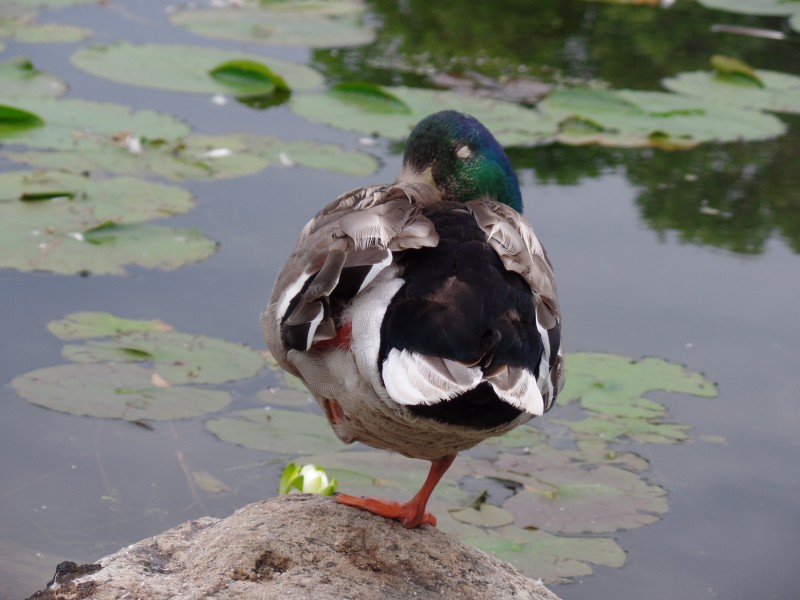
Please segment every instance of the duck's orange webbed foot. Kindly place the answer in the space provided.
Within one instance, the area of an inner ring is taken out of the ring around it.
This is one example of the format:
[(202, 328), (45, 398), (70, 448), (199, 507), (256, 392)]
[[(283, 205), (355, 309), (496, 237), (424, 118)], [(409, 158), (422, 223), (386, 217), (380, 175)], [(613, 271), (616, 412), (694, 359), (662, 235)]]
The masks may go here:
[(437, 520), (432, 514), (425, 512), (427, 502), (436, 485), (455, 459), (455, 455), (450, 455), (433, 461), (427, 479), (418, 493), (407, 503), (371, 498), (365, 498), (344, 494), (338, 494), (334, 497), (337, 502), (345, 505), (363, 509), (383, 517), (400, 521), (407, 528), (414, 528), (424, 524), (436, 526)]
[(424, 524), (436, 526), (436, 518), (430, 513), (424, 511), (424, 506), (420, 506), (412, 501), (405, 503), (383, 499), (358, 497), (340, 493), (335, 495), (336, 502), (349, 506), (363, 509), (380, 516), (399, 521), (407, 528), (414, 528)]

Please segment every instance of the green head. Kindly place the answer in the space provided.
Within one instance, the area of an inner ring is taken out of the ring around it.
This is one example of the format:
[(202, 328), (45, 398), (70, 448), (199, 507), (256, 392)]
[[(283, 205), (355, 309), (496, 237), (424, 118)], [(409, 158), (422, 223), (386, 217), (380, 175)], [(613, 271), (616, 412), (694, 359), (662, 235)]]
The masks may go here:
[(522, 201), (517, 177), (502, 147), (486, 127), (473, 117), (456, 111), (447, 110), (432, 114), (418, 123), (411, 133), (406, 146), (400, 180), (419, 180), (432, 181), (440, 190), (445, 200), (467, 201), (487, 197), (522, 212)]

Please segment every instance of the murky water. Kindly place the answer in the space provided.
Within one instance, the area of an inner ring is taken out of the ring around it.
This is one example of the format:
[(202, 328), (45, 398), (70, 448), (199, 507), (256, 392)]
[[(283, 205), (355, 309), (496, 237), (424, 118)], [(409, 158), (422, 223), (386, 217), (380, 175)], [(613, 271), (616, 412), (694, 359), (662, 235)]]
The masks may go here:
[[(563, 599), (795, 598), (798, 585), (800, 457), (800, 255), (800, 123), (784, 117), (793, 127), (785, 137), (769, 142), (702, 147), (687, 153), (550, 146), (512, 152), (522, 182), (526, 211), (556, 266), (568, 350), (606, 351), (633, 357), (658, 356), (702, 372), (720, 386), (718, 399), (662, 396), (676, 422), (694, 425), (694, 435), (724, 436), (725, 444), (696, 441), (675, 446), (635, 446), (651, 463), (646, 479), (668, 489), (670, 512), (658, 523), (616, 535), (629, 557), (623, 569), (596, 567), (594, 575), (554, 589)], [(72, 416), (36, 407), (18, 398), (7, 383), (22, 372), (59, 363), (61, 343), (47, 332), (46, 323), (75, 311), (102, 310), (132, 318), (160, 318), (176, 327), (263, 348), (256, 322), (275, 277), (301, 226), (325, 201), (363, 183), (392, 181), (400, 164), (395, 148), (382, 142), (370, 150), (384, 161), (379, 172), (361, 179), (317, 171), (275, 168), (235, 180), (187, 183), (199, 205), (187, 215), (170, 219), (170, 225), (197, 227), (221, 244), (220, 251), (206, 262), (167, 273), (134, 268), (125, 277), (72, 277), (0, 270), (4, 314), (0, 321), (0, 454), (0, 598), (16, 598), (40, 589), (60, 560), (89, 561), (190, 518), (226, 515), (242, 505), (275, 494), (283, 460), (267, 461), (264, 454), (220, 442), (204, 431), (202, 419), (153, 424), (151, 429), (124, 422)], [(800, 48), (796, 41), (776, 42), (708, 32), (714, 22), (780, 27), (780, 20), (717, 14), (680, 0), (670, 11), (580, 2), (486, 3), (467, 11), (472, 3), (371, 2), (381, 33), (374, 44), (342, 51), (252, 47), (245, 49), (312, 63), (334, 80), (356, 76), (380, 83), (417, 80), (369, 61), (370, 57), (428, 51), (423, 61), (443, 69), (458, 50), (473, 61), (481, 53), (484, 74), (495, 76), (517, 63), (535, 75), (604, 80), (616, 87), (655, 89), (661, 77), (705, 66), (709, 53), (731, 53), (761, 68), (800, 73)], [(233, 104), (220, 111), (204, 96), (146, 90), (98, 80), (72, 67), (67, 58), (80, 44), (26, 44), (9, 41), (0, 59), (21, 55), (71, 84), (69, 96), (122, 103), (177, 115), (201, 133), (251, 131), (358, 146), (358, 135), (307, 122), (282, 106), (258, 112)], [(46, 12), (44, 18), (93, 28), (91, 42), (152, 41), (243, 48), (236, 42), (211, 42), (168, 25), (162, 3), (132, 0)], [(232, 410), (255, 406), (254, 393), (274, 382), (267, 373), (235, 386)], [(225, 494), (205, 492), (191, 482), (190, 471), (209, 471), (231, 489)], [(716, 215), (699, 210), (706, 205), (720, 208)]]

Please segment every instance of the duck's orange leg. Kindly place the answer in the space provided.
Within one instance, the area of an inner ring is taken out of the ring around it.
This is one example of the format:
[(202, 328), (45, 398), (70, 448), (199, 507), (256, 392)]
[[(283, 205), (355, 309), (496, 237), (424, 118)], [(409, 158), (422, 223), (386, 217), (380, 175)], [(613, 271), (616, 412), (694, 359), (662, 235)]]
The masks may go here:
[(407, 503), (371, 498), (364, 498), (339, 493), (335, 496), (336, 502), (349, 506), (360, 508), (387, 518), (398, 520), (407, 528), (414, 528), (423, 524), (436, 525), (436, 518), (425, 510), (428, 499), (441, 478), (456, 458), (456, 454), (433, 460), (427, 478), (419, 492)]

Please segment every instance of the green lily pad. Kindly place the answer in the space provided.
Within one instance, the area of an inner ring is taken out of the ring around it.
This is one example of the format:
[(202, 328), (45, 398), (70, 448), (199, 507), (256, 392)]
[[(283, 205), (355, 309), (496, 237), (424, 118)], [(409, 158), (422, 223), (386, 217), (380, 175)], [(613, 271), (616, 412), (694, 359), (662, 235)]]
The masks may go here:
[[(278, 58), (217, 48), (168, 44), (150, 44), (136, 45), (125, 42), (118, 42), (110, 45), (95, 45), (79, 49), (71, 56), (71, 62), (77, 67), (99, 77), (126, 84), (175, 91), (210, 94), (269, 94), (277, 88), (284, 90), (306, 90), (319, 86), (323, 81), (322, 76), (309, 67)], [(233, 69), (235, 65), (248, 66), (248, 69)]]
[[(22, 6), (23, 2), (15, 2), (11, 4), (4, 3), (0, 16), (0, 38), (9, 38), (17, 41), (30, 43), (57, 42), (73, 42), (83, 40), (91, 34), (91, 30), (77, 26), (52, 23), (36, 23), (37, 13), (28, 7)], [(26, 4), (35, 4), (30, 1)]]
[(78, 172), (126, 174), (163, 177), (175, 180), (194, 179), (219, 179), (252, 174), (270, 166), (282, 167), (301, 166), (352, 175), (363, 176), (378, 170), (378, 161), (370, 155), (357, 150), (346, 149), (334, 144), (300, 141), (287, 141), (273, 136), (242, 133), (218, 136), (193, 134), (174, 142), (141, 140), (139, 152), (134, 153), (111, 138), (95, 139), (93, 145), (85, 143), (80, 152), (64, 151), (31, 152), (9, 151), (1, 153), (7, 158), (39, 168), (59, 169)]
[(66, 340), (88, 340), (83, 344), (67, 344), (62, 354), (80, 363), (39, 369), (16, 378), (11, 384), (21, 397), (35, 404), (73, 414), (133, 420), (189, 418), (220, 410), (230, 402), (230, 396), (226, 391), (205, 389), (197, 386), (177, 385), (185, 383), (221, 383), (253, 377), (266, 362), (261, 354), (243, 346), (219, 339), (174, 332), (170, 326), (158, 320), (132, 320), (101, 312), (79, 312), (49, 323), (48, 327), (53, 334)]
[(66, 84), (56, 77), (37, 70), (27, 58), (19, 57), (0, 64), (0, 88), (4, 99), (15, 97), (55, 97), (63, 95), (67, 88)]
[(128, 135), (153, 140), (174, 140), (190, 133), (188, 126), (174, 117), (145, 110), (138, 111), (126, 106), (108, 103), (99, 103), (74, 99), (24, 98), (6, 104), (35, 113), (45, 122), (45, 126), (23, 131), (0, 131), (0, 141), (4, 144), (18, 144), (31, 147), (77, 151), (86, 148), (94, 148), (99, 140), (109, 143), (123, 131)]
[[(544, 119), (537, 111), (509, 102), (488, 98), (469, 97), (450, 91), (420, 89), (398, 86), (378, 88), (385, 100), (378, 101), (375, 91), (371, 100), (365, 101), (368, 95), (354, 88), (332, 89), (320, 94), (303, 94), (294, 96), (289, 103), (291, 109), (305, 118), (333, 126), (369, 134), (376, 133), (389, 138), (405, 139), (416, 124), (423, 118), (434, 112), (445, 109), (452, 109), (468, 113), (479, 119), (497, 138), (504, 145), (528, 146), (538, 144), (556, 132), (555, 124)], [(407, 111), (385, 109), (387, 105), (396, 107), (398, 103), (408, 107)], [(390, 97), (392, 101), (386, 101), (385, 97)]]
[(781, 16), (800, 13), (800, 6), (796, 1), (788, 0), (698, 0), (700, 4), (708, 8), (716, 9), (730, 12), (757, 15), (772, 15)]
[(178, 12), (171, 17), (172, 23), (198, 34), (211, 37), (249, 43), (259, 43), (281, 45), (295, 45), (314, 48), (354, 46), (371, 42), (375, 35), (374, 29), (364, 23), (365, 8), (362, 2), (350, 0), (331, 2), (304, 0), (302, 1), (277, 2), (262, 5), (258, 8), (245, 8), (194, 10)]
[(11, 385), (19, 396), (31, 403), (62, 412), (79, 415), (130, 420), (166, 420), (190, 418), (220, 410), (230, 402), (230, 394), (224, 391), (185, 387), (162, 387), (154, 385), (151, 371), (138, 365), (126, 364), (101, 363), (97, 364), (68, 364), (44, 368), (27, 373), (12, 380)]
[(159, 320), (137, 320), (122, 318), (106, 312), (76, 312), (58, 320), (48, 323), (48, 330), (59, 339), (70, 341), (91, 338), (115, 336), (141, 332), (164, 332), (173, 330), (171, 326)]
[(704, 142), (723, 142), (769, 139), (784, 134), (786, 126), (773, 116), (761, 112), (723, 105), (715, 101), (668, 93), (625, 90), (605, 90), (576, 87), (556, 90), (538, 106), (544, 114), (562, 127), (556, 139), (563, 143), (577, 145), (591, 143), (620, 147), (641, 147), (652, 146), (673, 149), (688, 148)]
[[(224, 418), (209, 420), (205, 427), (220, 440), (253, 449), (292, 455), (336, 452), (343, 449), (343, 445), (336, 437), (325, 418), (316, 414), (276, 409), (259, 408), (236, 411), (231, 414), (236, 418)], [(320, 462), (327, 470), (328, 465)]]
[(10, 106), (0, 105), (0, 135), (6, 132), (15, 132), (24, 131), (30, 128), (44, 126), (44, 121), (37, 115), (28, 111)]
[[(469, 531), (458, 530), (457, 534), (464, 542), (483, 550), (513, 565), (531, 578), (541, 579), (546, 583), (552, 584), (566, 582), (573, 578), (592, 574), (591, 564), (620, 567), (625, 563), (626, 555), (623, 549), (612, 538), (588, 538), (556, 536), (542, 531), (533, 531), (510, 526), (496, 529), (486, 529), (471, 527)], [(445, 531), (452, 532), (451, 526), (442, 518), (438, 526)]]
[(586, 418), (578, 421), (556, 421), (569, 428), (580, 440), (598, 441), (606, 443), (611, 442), (628, 442), (633, 441), (641, 443), (664, 444), (671, 444), (689, 439), (688, 430), (692, 427), (684, 424), (655, 422), (641, 418), (627, 418), (599, 416)]
[(657, 390), (714, 398), (717, 394), (715, 385), (698, 373), (690, 371), (682, 366), (658, 358), (647, 358), (637, 361), (624, 357), (603, 353), (571, 353), (569, 358), (567, 383), (558, 400), (563, 404), (579, 398), (583, 408), (612, 417), (639, 418), (663, 417), (667, 412), (663, 405), (643, 397), (646, 392)]
[(108, 340), (90, 340), (81, 345), (66, 345), (62, 351), (62, 355), (72, 361), (81, 363), (104, 362), (152, 362), (154, 372), (171, 385), (190, 383), (216, 384), (252, 377), (264, 367), (263, 356), (244, 346), (218, 339), (170, 331), (147, 331), (127, 333)]
[(257, 61), (240, 59), (226, 62), (208, 71), (210, 76), (230, 89), (238, 95), (252, 96), (267, 95), (277, 92), (289, 92), (290, 88), (284, 79)]
[(770, 71), (755, 70), (755, 72), (762, 83), (761, 87), (748, 84), (746, 80), (720, 77), (716, 72), (692, 72), (682, 73), (664, 80), (662, 85), (674, 92), (717, 102), (723, 104), (746, 108), (798, 114), (800, 110), (800, 76)]
[(330, 87), (330, 93), (335, 97), (346, 103), (352, 104), (357, 108), (373, 113), (398, 114), (411, 114), (411, 109), (407, 104), (380, 86), (367, 83), (340, 83)]
[(205, 259), (216, 251), (216, 244), (195, 230), (171, 228), (138, 223), (145, 220), (187, 211), (193, 206), (193, 199), (186, 190), (153, 182), (127, 178), (98, 181), (75, 175), (57, 172), (7, 172), (0, 176), (0, 268), (14, 268), (25, 271), (41, 270), (67, 274), (86, 272), (112, 274), (124, 274), (124, 264), (135, 264), (146, 267), (168, 269)]
[(667, 512), (666, 491), (657, 486), (647, 484), (638, 474), (619, 468), (605, 465), (588, 469), (573, 463), (565, 463), (559, 466), (542, 467), (534, 456), (505, 455), (494, 466), (496, 470), (492, 477), (521, 484), (524, 488), (505, 502), (502, 507), (514, 514), (516, 525), (523, 528), (533, 527), (552, 532), (577, 533), (601, 533), (634, 528), (658, 521), (661, 514)]
[(449, 511), (452, 518), (463, 523), (483, 527), (498, 527), (513, 524), (515, 519), (514, 514), (503, 508), (484, 503), (477, 508), (472, 507), (454, 508)]

